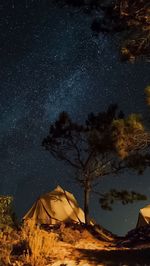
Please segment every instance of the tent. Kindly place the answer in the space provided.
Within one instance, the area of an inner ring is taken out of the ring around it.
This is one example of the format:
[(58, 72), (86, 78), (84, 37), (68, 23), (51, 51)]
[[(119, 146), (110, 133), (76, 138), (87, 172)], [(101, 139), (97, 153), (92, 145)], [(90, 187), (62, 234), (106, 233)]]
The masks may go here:
[(138, 228), (142, 226), (146, 226), (146, 225), (150, 224), (150, 205), (145, 206), (144, 208), (140, 209), (138, 220), (137, 225)]
[(85, 221), (84, 214), (83, 210), (79, 207), (77, 202), (75, 198), (71, 193), (66, 191), (59, 186), (57, 186), (57, 188), (52, 191), (41, 196), (33, 205), (23, 218), (24, 221), (31, 219), (36, 223), (41, 224), (55, 224), (61, 222), (70, 222), (68, 221), (80, 222), (84, 223)]

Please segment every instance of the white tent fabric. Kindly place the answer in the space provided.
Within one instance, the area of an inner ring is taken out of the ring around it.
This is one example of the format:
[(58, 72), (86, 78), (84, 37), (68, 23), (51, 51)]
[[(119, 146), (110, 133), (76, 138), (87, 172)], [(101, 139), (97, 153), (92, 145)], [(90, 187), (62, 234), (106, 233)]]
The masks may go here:
[(80, 222), (85, 223), (84, 213), (82, 209), (80, 208), (79, 207), (74, 195), (64, 190), (59, 186), (56, 186), (58, 187), (51, 192), (50, 192), (43, 195), (35, 202), (31, 208), (23, 218), (23, 220), (25, 220), (32, 219), (35, 223), (44, 224), (55, 224), (61, 222), (70, 222), (68, 221)]
[(137, 227), (145, 226), (149, 224), (150, 224), (150, 205), (145, 206), (144, 208), (140, 209), (138, 220), (137, 225)]

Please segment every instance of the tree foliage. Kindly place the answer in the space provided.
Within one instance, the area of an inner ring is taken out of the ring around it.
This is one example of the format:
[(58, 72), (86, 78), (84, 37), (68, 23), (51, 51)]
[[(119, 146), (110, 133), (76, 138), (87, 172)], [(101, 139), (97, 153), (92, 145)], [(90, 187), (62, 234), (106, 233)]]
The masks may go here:
[[(94, 19), (92, 26), (92, 30), (98, 33), (109, 33), (122, 32), (121, 37), (122, 35), (121, 46), (121, 56), (122, 60), (128, 60), (132, 62), (138, 57), (143, 57), (149, 59), (150, 53), (150, 2), (146, 0), (117, 0), (112, 2), (112, 5), (105, 6), (105, 8), (102, 7), (99, 0), (99, 4), (104, 11), (104, 15), (103, 19), (99, 18)], [(105, 0), (103, 3), (104, 4)]]
[(73, 6), (83, 8), (83, 11), (93, 12), (92, 15), (93, 17), (95, 13), (92, 11), (96, 9), (96, 16), (93, 20), (91, 28), (97, 35), (100, 33), (123, 33), (119, 36), (122, 36), (121, 41), (121, 59), (124, 60), (135, 61), (135, 59), (142, 56), (149, 59), (150, 53), (150, 2), (146, 0), (113, 0), (115, 1), (99, 0), (56, 0), (60, 3), (66, 3)]
[(115, 9), (119, 15), (120, 21), (122, 24), (126, 25), (127, 33), (126, 37), (122, 45), (122, 50), (121, 48), (122, 56), (124, 59), (135, 60), (136, 57), (140, 56), (144, 56), (149, 57), (150, 53), (150, 2), (146, 0), (118, 0), (120, 1), (116, 1), (116, 4)]
[[(122, 60), (126, 60), (135, 61), (136, 58), (141, 56), (149, 59), (150, 53), (150, 2), (147, 0), (114, 0), (110, 1), (106, 0), (55, 0), (53, 4), (57, 3), (60, 7), (64, 7), (65, 5), (70, 6), (70, 5), (83, 11), (87, 13), (92, 13), (92, 17), (96, 16), (95, 17), (91, 26), (92, 30), (98, 35), (100, 33), (115, 33), (121, 32), (121, 56)], [(23, 0), (25, 8), (39, 4), (43, 2), (44, 5), (48, 5), (51, 1), (44, 1), (31, 0), (27, 1)], [(11, 0), (10, 3), (13, 8), (17, 7), (19, 0)]]
[(127, 118), (115, 120), (113, 122), (113, 136), (115, 140), (115, 145), (118, 153), (121, 158), (125, 158), (126, 157), (133, 151), (139, 150), (143, 149), (147, 147), (147, 143), (149, 140), (149, 133), (145, 131), (143, 124), (142, 124), (140, 116), (136, 114), (132, 114), (127, 117)]
[(2, 196), (1, 194), (0, 199), (0, 227), (3, 227), (5, 225), (10, 226), (14, 226), (14, 215), (13, 208), (12, 203), (13, 205), (13, 200), (12, 196)]
[(99, 201), (102, 208), (102, 209), (111, 211), (112, 209), (112, 204), (114, 204), (114, 202), (120, 202), (124, 205), (128, 204), (129, 203), (133, 203), (135, 201), (147, 200), (147, 197), (145, 195), (138, 193), (134, 191), (130, 191), (124, 190), (118, 191), (114, 189), (111, 189), (110, 191), (101, 195)]
[(88, 222), (90, 193), (95, 185), (97, 187), (97, 182), (106, 176), (115, 175), (120, 172), (129, 169), (139, 170), (137, 163), (140, 155), (143, 168), (143, 171), (150, 163), (148, 156), (145, 161), (145, 153), (139, 153), (142, 151), (148, 146), (149, 140), (149, 134), (145, 130), (139, 117), (133, 114), (126, 118), (125, 118), (123, 113), (118, 111), (117, 105), (111, 105), (105, 112), (101, 112), (97, 114), (90, 113), (83, 124), (75, 123), (66, 112), (62, 112), (57, 120), (50, 127), (48, 136), (43, 140), (42, 145), (55, 158), (65, 162), (73, 167), (77, 171), (76, 180), (84, 190), (84, 209), (86, 222)]

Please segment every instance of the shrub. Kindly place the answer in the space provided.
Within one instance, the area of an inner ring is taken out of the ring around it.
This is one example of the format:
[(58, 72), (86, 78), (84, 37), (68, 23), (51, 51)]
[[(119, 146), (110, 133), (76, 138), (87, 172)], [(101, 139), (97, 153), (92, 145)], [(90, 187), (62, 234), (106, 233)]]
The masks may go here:
[(15, 218), (14, 218), (15, 216), (13, 210), (13, 197), (11, 196), (0, 196), (0, 228), (3, 228), (5, 225), (10, 226), (14, 226), (15, 224)]

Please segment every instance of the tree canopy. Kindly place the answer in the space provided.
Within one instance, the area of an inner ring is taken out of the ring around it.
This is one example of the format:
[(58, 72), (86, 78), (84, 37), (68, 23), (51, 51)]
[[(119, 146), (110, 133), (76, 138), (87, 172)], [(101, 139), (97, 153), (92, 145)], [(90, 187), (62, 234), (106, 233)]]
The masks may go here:
[(126, 24), (127, 34), (124, 41), (123, 42), (121, 50), (122, 56), (125, 59), (133, 60), (137, 57), (140, 56), (149, 57), (150, 53), (150, 2), (146, 0), (119, 0), (121, 1), (116, 1), (116, 5), (115, 8), (119, 15), (121, 23), (122, 22), (125, 26)]
[[(116, 0), (111, 2), (111, 5), (105, 6), (104, 12), (105, 10), (104, 18), (100, 19), (96, 18), (93, 22), (92, 29), (98, 33), (103, 32), (109, 33), (122, 32), (121, 37), (122, 35), (121, 42), (121, 56), (122, 60), (126, 60), (133, 61), (137, 58), (142, 56), (143, 57), (149, 59), (150, 53), (150, 2), (146, 0)], [(101, 5), (101, 1), (97, 2)], [(103, 5), (105, 2), (103, 0)]]
[[(81, 10), (86, 13), (92, 13), (93, 20), (91, 28), (97, 35), (103, 33), (120, 33), (120, 41), (121, 41), (120, 45), (121, 59), (124, 60), (128, 60), (133, 62), (136, 58), (141, 57), (141, 56), (149, 60), (150, 52), (150, 2), (147, 0), (57, 0), (53, 1), (49, 0), (41, 0), (40, 2), (36, 0), (24, 0), (24, 6), (27, 8), (34, 4), (38, 4), (43, 3), (43, 5), (48, 5), (52, 3), (57, 4), (62, 7), (65, 5), (70, 5)], [(11, 0), (10, 3), (13, 9), (16, 7), (19, 0)]]
[[(101, 112), (97, 114), (90, 113), (85, 121), (85, 122), (81, 124), (74, 122), (66, 112), (61, 113), (55, 123), (51, 124), (48, 136), (43, 139), (42, 146), (55, 158), (65, 162), (76, 169), (77, 174), (75, 177), (76, 181), (80, 184), (84, 191), (84, 208), (86, 224), (89, 220), (89, 207), (90, 193), (100, 180), (106, 176), (115, 175), (122, 171), (129, 169), (141, 171), (145, 169), (145, 167), (149, 166), (150, 158), (149, 154), (143, 152), (148, 145), (149, 141), (149, 134), (145, 131), (140, 118), (136, 115), (130, 115), (129, 117), (125, 118), (123, 113), (118, 111), (117, 105), (111, 105), (105, 112)], [(143, 199), (143, 195), (140, 198), (140, 194), (132, 193), (125, 194), (120, 192), (122, 194), (108, 194), (107, 197), (109, 196), (114, 197), (114, 201), (120, 199), (126, 196), (126, 200), (122, 202), (131, 202), (131, 198), (134, 200)], [(105, 201), (105, 195), (100, 195), (101, 203)], [(107, 204), (101, 204), (103, 208)], [(139, 159), (141, 163), (139, 165)], [(109, 206), (109, 201), (107, 205)]]
[[(89, 13), (96, 9), (96, 15), (92, 22), (91, 29), (98, 34), (103, 33), (121, 33), (121, 43), (120, 47), (121, 57), (122, 60), (128, 60), (133, 62), (137, 57), (143, 57), (149, 60), (150, 52), (150, 2), (146, 0), (114, 0), (110, 1), (104, 0), (57, 0), (57, 2), (62, 3), (67, 3), (67, 5), (74, 5), (72, 6), (83, 8), (83, 10)], [(94, 12), (92, 16), (94, 17)]]

